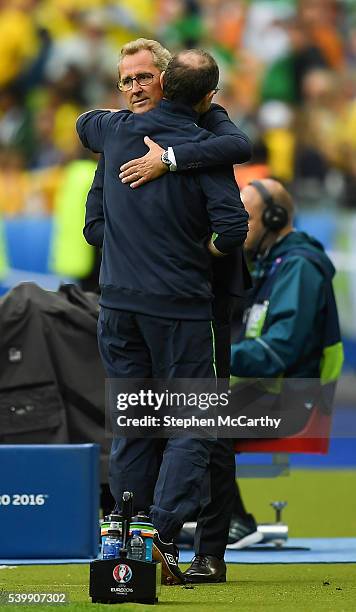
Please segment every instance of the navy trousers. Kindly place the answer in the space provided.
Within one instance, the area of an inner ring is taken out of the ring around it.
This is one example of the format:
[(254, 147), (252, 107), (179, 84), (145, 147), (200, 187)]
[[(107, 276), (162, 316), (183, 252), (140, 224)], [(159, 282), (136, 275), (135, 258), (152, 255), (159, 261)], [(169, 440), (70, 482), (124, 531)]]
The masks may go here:
[[(172, 438), (165, 440), (121, 438), (113, 438), (109, 475), (110, 488), (116, 502), (120, 504), (123, 491), (129, 490), (134, 492), (135, 509), (144, 511), (150, 504), (152, 521), (164, 540), (169, 541), (177, 534), (183, 523), (196, 513), (200, 503), (201, 485), (210, 462), (210, 455), (217, 441), (208, 439)], [(182, 378), (215, 378), (215, 363), (213, 331), (211, 321), (174, 320), (101, 307), (98, 323), (98, 334), (99, 348), (108, 378), (159, 378), (163, 379)]]
[[(236, 496), (234, 439), (219, 439), (213, 449), (211, 456), (209, 468), (202, 483), (200, 511), (197, 518), (197, 525), (194, 545), (196, 554), (211, 555), (223, 559), (227, 543), (230, 523)], [(216, 295), (213, 303), (215, 350), (217, 375), (219, 380), (220, 391), (227, 391), (229, 387), (230, 372), (231, 318), (232, 303), (230, 298), (225, 295)]]

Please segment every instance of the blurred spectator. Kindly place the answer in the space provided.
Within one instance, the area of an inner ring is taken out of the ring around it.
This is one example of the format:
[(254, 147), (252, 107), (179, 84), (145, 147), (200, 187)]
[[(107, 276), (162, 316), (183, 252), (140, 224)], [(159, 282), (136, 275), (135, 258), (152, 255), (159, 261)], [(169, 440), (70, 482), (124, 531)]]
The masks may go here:
[(65, 166), (61, 183), (56, 195), (54, 210), (54, 224), (51, 257), (51, 267), (52, 271), (62, 277), (71, 277), (81, 279), (89, 276), (95, 263), (95, 249), (85, 241), (82, 231), (85, 218), (85, 204), (87, 195), (92, 183), (93, 177), (97, 164), (92, 155), (78, 144), (76, 154), (77, 159), (71, 161)]
[(258, 118), (262, 137), (268, 152), (268, 164), (272, 176), (285, 183), (290, 183), (294, 175), (295, 143), (294, 120), (294, 112), (291, 106), (277, 100), (264, 103), (261, 107), (258, 114)]
[(47, 107), (39, 110), (35, 118), (36, 144), (33, 159), (33, 167), (37, 169), (54, 166), (60, 164), (64, 159), (64, 154), (55, 143), (54, 131), (55, 125), (55, 113), (53, 109)]
[(14, 216), (23, 212), (25, 204), (30, 187), (30, 178), (29, 174), (25, 169), (25, 161), (23, 155), (18, 150), (9, 148), (2, 148), (0, 151), (0, 211), (3, 215)]
[(31, 114), (25, 104), (23, 97), (15, 86), (9, 85), (0, 89), (0, 147), (6, 147), (15, 148), (25, 156), (30, 163), (34, 147), (34, 137)]
[(342, 157), (347, 163), (345, 175), (345, 181), (343, 198), (342, 203), (347, 206), (356, 210), (356, 99), (353, 99), (349, 106), (345, 119), (344, 132), (344, 138), (341, 151)]
[(290, 18), (295, 12), (294, 2), (277, 2), (274, 0), (260, 2), (258, 1), (252, 1), (247, 14), (246, 26), (243, 40), (244, 46), (248, 51), (264, 62), (268, 64), (287, 54), (290, 46), (288, 36), (282, 25), (284, 19)]
[(298, 131), (298, 148), (296, 172), (298, 178), (311, 178), (323, 182), (326, 178), (332, 157), (337, 155), (337, 141), (339, 137), (336, 124), (337, 118), (334, 107), (337, 102), (336, 84), (334, 74), (327, 70), (313, 70), (306, 75), (302, 84), (305, 103), (299, 112)]
[(355, 68), (356, 66), (356, 24), (350, 29), (347, 40), (346, 54), (346, 58), (350, 68)]
[(32, 14), (32, 12), (39, 0), (0, 0), (0, 87), (3, 87), (11, 83), (30, 63), (36, 56), (39, 43), (37, 35), (37, 29)]
[(341, 3), (337, 0), (300, 0), (299, 5), (299, 11), (300, 23), (307, 36), (320, 51), (329, 66), (336, 69), (341, 68), (344, 62), (344, 58), (342, 38), (338, 30), (338, 22), (341, 15)]
[(174, 0), (174, 3), (170, 2), (171, 13), (169, 17), (169, 21), (166, 25), (162, 32), (162, 37), (166, 44), (170, 49), (191, 48), (198, 46), (205, 33), (204, 22), (202, 12), (202, 8), (200, 4), (197, 0)]
[(5, 242), (5, 234), (2, 221), (1, 214), (0, 215), (0, 280), (3, 279), (6, 274), (8, 265), (6, 252), (7, 250)]
[[(37, 113), (47, 115), (47, 125), (39, 124), (39, 128), (44, 128), (47, 134), (38, 133), (37, 145), (41, 150), (41, 142), (44, 136), (47, 142), (50, 140), (51, 156), (58, 154), (59, 160), (61, 162), (73, 157), (77, 149), (77, 138), (75, 132), (75, 121), (85, 105), (82, 94), (82, 75), (75, 67), (71, 67), (62, 78), (55, 83), (48, 84), (38, 102), (38, 108)], [(40, 165), (43, 166), (49, 165), (42, 156)], [(34, 162), (38, 166), (38, 160)]]
[(295, 83), (295, 93), (297, 102), (303, 99), (302, 83), (308, 72), (317, 68), (326, 68), (330, 66), (328, 59), (319, 46), (317, 46), (313, 38), (308, 34), (308, 30), (306, 30), (303, 21), (296, 19), (292, 19), (287, 25), (292, 51), (291, 59), (292, 61), (292, 71)]
[(335, 168), (340, 174), (341, 179), (338, 191), (334, 193), (339, 201), (342, 196), (342, 191), (347, 189), (347, 185), (354, 175), (354, 164), (356, 149), (356, 134), (355, 113), (356, 105), (350, 89), (350, 78), (348, 74), (337, 74), (330, 70), (316, 70), (308, 73), (303, 82), (303, 93), (305, 102), (299, 113), (297, 128), (298, 142), (297, 150), (296, 179), (312, 179), (325, 184), (329, 176), (335, 176)]
[(103, 14), (99, 12), (90, 12), (83, 16), (77, 32), (69, 36), (64, 36), (55, 42), (51, 51), (46, 67), (46, 74), (49, 81), (53, 83), (62, 82), (62, 85), (70, 80), (78, 86), (77, 93), (80, 92), (81, 102), (88, 106), (100, 104), (108, 88), (113, 85), (117, 72), (117, 63), (118, 51), (106, 39), (106, 24)]
[(244, 31), (246, 6), (244, 2), (233, 0), (228, 0), (225, 2), (219, 2), (216, 6), (216, 10), (212, 17), (209, 32), (215, 44), (219, 46), (223, 50), (230, 55), (233, 61), (236, 49), (241, 46), (243, 31)]
[(300, 103), (302, 100), (302, 83), (305, 75), (310, 71), (316, 68), (326, 68), (328, 65), (327, 61), (320, 50), (309, 37), (300, 20), (293, 18), (285, 22), (285, 27), (289, 37), (290, 50), (270, 66), (265, 75), (262, 84), (262, 91), (261, 96), (263, 100), (278, 99), (290, 103)]
[(271, 177), (271, 171), (268, 164), (268, 150), (263, 140), (260, 140), (253, 144), (253, 152), (251, 160), (247, 163), (236, 165), (234, 169), (235, 178), (241, 190), (252, 181), (255, 180), (260, 180), (266, 178)]
[(35, 214), (35, 215), (52, 213), (54, 198), (61, 181), (62, 169), (58, 166), (40, 171), (34, 172), (29, 172), (25, 167), (25, 161), (23, 155), (16, 149), (5, 148), (0, 151), (0, 212), (5, 216), (11, 216), (27, 214)]

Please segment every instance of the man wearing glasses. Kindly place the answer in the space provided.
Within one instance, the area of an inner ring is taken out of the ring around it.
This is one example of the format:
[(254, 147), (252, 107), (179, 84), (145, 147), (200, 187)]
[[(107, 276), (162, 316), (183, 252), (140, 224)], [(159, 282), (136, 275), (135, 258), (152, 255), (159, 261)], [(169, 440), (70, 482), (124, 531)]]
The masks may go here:
[[(201, 140), (190, 136), (199, 117), (187, 112), (187, 102), (183, 101), (182, 107), (179, 103), (171, 107), (166, 105), (161, 120), (168, 122), (167, 133), (171, 130), (170, 115), (182, 113), (180, 128), (183, 138), (175, 138), (175, 146), (163, 148), (149, 140), (150, 152), (143, 159), (137, 158), (123, 169), (122, 183), (134, 179), (134, 188), (170, 170), (195, 169), (203, 166), (245, 161), (249, 157), (250, 147), (247, 139), (229, 120), (223, 108), (217, 106), (205, 115), (207, 128), (215, 123), (216, 131), (222, 135)], [(155, 108), (162, 98), (162, 90), (160, 84), (160, 75), (167, 64), (170, 54), (154, 41), (136, 41), (124, 47), (119, 65), (120, 75), (119, 87), (125, 96), (128, 108), (136, 114), (142, 114)], [(133, 440), (116, 439), (113, 443), (110, 467), (110, 485), (115, 498), (119, 501), (124, 476), (130, 484), (130, 489), (135, 491), (137, 509), (143, 509), (150, 505), (161, 461), (163, 448), (158, 448), (153, 440), (139, 440), (140, 449), (145, 444), (144, 457), (146, 462), (132, 461), (132, 457), (138, 454)], [(84, 234), (89, 242), (100, 246), (103, 241), (105, 225), (102, 198), (104, 159), (101, 158), (92, 189), (88, 197)], [(159, 376), (190, 377), (197, 376), (204, 377), (208, 374), (209, 348), (203, 349), (204, 341), (199, 343), (199, 329), (202, 313), (191, 313), (187, 302), (177, 318), (194, 319), (190, 333), (199, 346), (199, 355), (195, 356), (188, 369), (171, 368)], [(120, 302), (113, 303), (108, 291), (104, 289), (101, 300), (103, 306), (99, 328), (99, 344), (108, 375), (113, 378), (122, 376), (122, 372), (114, 368), (107, 344), (108, 338), (104, 338), (106, 328), (113, 324), (113, 313), (105, 317), (105, 312), (120, 310)], [(226, 492), (230, 499), (234, 473), (232, 449), (220, 448), (221, 476), (226, 482)], [(192, 86), (192, 80), (183, 81), (186, 77), (185, 71), (178, 69), (179, 83), (173, 79), (171, 98)], [(220, 561), (223, 557), (227, 536), (229, 517), (227, 512), (226, 526), (222, 526), (223, 535), (217, 545), (221, 551), (216, 558)], [(142, 377), (142, 370), (138, 371), (125, 362), (125, 377)], [(166, 299), (161, 305), (159, 316), (169, 318), (170, 305)], [(134, 308), (145, 308), (146, 314), (153, 316), (146, 296), (142, 296), (141, 303)], [(217, 88), (215, 81), (206, 104), (200, 106), (200, 111), (208, 111), (210, 101)], [(200, 362), (200, 373), (192, 374), (192, 362)], [(220, 185), (221, 191), (217, 199), (223, 196), (224, 189), (229, 189), (224, 179)], [(116, 168), (111, 167), (105, 171), (112, 178), (115, 174)], [(183, 198), (179, 204), (180, 209), (190, 204)], [(216, 246), (211, 242), (210, 247), (215, 254), (220, 255)], [(191, 283), (187, 281), (184, 290), (189, 292)], [(108, 241), (106, 233), (104, 254), (108, 249)], [(105, 259), (102, 269), (101, 286), (105, 270)], [(168, 540), (172, 537), (170, 532), (162, 538)], [(145, 484), (140, 487), (134, 484), (143, 480)], [(139, 256), (134, 264), (140, 269)], [(129, 117), (128, 111), (122, 111), (125, 118)], [(153, 367), (153, 376), (157, 375), (157, 368)], [(132, 309), (132, 304), (125, 304), (125, 308)], [(205, 84), (198, 81), (196, 85), (201, 87)], [(163, 127), (161, 142), (165, 140)], [(119, 353), (116, 346), (115, 360)], [(237, 202), (238, 192), (233, 197)], [(139, 206), (146, 206), (142, 200)], [(142, 138), (148, 134), (143, 132)], [(152, 372), (144, 375), (152, 376)]]
[[(209, 110), (198, 118), (198, 124), (215, 135), (216, 138), (197, 143), (188, 142), (177, 145), (173, 148), (168, 146), (166, 151), (147, 136), (143, 139), (150, 149), (145, 155), (127, 162), (121, 166), (120, 179), (125, 183), (130, 183), (131, 187), (135, 188), (168, 172), (193, 170), (197, 168), (236, 164), (248, 161), (251, 155), (251, 145), (244, 133), (235, 126), (221, 106), (212, 104)], [(119, 71), (120, 79), (117, 83), (117, 87), (123, 94), (129, 111), (136, 113), (143, 113), (151, 110), (159, 104), (163, 95), (159, 77), (166, 68), (171, 57), (171, 53), (156, 41), (141, 38), (128, 43), (122, 48), (119, 63)], [(101, 155), (93, 184), (87, 199), (84, 235), (90, 245), (101, 247), (103, 243), (104, 229), (103, 204), (103, 187), (105, 163), (103, 155)]]

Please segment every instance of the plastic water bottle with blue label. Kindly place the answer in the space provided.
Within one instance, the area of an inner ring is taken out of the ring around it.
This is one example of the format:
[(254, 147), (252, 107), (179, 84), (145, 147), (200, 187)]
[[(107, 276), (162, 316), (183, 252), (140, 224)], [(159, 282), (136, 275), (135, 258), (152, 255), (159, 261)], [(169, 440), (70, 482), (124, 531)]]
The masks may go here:
[(103, 543), (102, 550), (102, 558), (105, 560), (118, 558), (120, 555), (120, 550), (122, 546), (122, 542), (120, 536), (120, 532), (116, 530), (109, 530), (107, 535)]
[(117, 532), (121, 535), (122, 523), (122, 516), (118, 514), (112, 514), (105, 517), (101, 524), (101, 551), (103, 552), (104, 545), (107, 538), (110, 530), (113, 530)]
[(144, 511), (139, 511), (136, 516), (132, 517), (131, 522), (130, 528), (132, 534), (134, 530), (140, 530), (140, 534), (144, 541), (145, 547), (145, 560), (151, 563), (152, 559), (152, 555), (153, 539), (155, 530), (150, 518), (146, 514)]
[(129, 545), (128, 553), (128, 557), (134, 560), (143, 561), (145, 560), (145, 544), (141, 534), (140, 530), (133, 530), (132, 533)]

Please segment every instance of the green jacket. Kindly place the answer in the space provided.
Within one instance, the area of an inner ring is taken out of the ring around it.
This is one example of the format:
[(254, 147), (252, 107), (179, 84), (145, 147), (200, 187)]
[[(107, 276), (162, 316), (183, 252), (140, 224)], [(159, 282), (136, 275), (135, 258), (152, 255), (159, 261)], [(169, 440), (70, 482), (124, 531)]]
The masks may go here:
[(59, 276), (67, 276), (77, 278), (83, 278), (89, 275), (93, 267), (95, 254), (93, 247), (86, 242), (82, 234), (82, 229), (84, 222), (86, 197), (92, 182), (96, 166), (95, 160), (78, 159), (69, 163), (64, 172), (63, 181), (57, 193), (55, 202), (53, 237), (52, 241), (50, 266), (52, 271)]
[[(241, 341), (232, 346), (231, 372), (234, 377), (249, 377), (276, 378), (282, 375), (294, 378), (319, 378), (321, 374), (321, 362), (323, 357), (327, 292), (326, 287), (335, 274), (335, 269), (320, 243), (303, 232), (294, 231), (278, 241), (263, 258), (259, 259), (253, 273), (255, 285), (250, 302), (250, 306), (245, 315)], [(315, 254), (322, 260), (324, 271), (313, 261), (301, 254), (287, 254), (293, 249), (303, 249)], [(271, 283), (272, 266), (277, 266)], [(342, 347), (340, 342), (340, 360), (342, 365)]]

